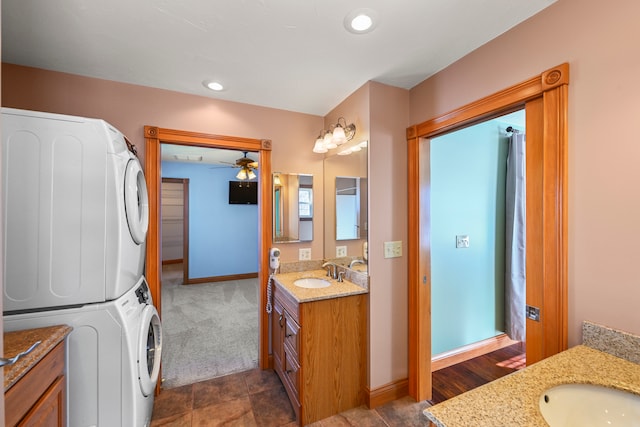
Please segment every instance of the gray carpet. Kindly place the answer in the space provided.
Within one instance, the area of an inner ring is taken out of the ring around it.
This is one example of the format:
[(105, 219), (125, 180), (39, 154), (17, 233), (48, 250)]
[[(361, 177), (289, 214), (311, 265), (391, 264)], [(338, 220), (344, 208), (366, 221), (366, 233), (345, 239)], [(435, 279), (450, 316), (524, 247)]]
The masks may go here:
[(162, 291), (162, 320), (163, 332), (162, 375), (164, 379), (163, 387), (170, 388), (192, 383), (258, 367), (258, 279), (240, 280), (183, 286), (181, 265), (168, 265), (163, 268)]

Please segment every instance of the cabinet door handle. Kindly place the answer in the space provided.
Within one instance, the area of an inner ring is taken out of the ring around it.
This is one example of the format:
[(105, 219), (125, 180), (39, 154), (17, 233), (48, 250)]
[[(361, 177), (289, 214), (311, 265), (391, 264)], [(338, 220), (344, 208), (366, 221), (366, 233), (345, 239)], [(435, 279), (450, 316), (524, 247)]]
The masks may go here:
[(283, 320), (284, 317), (283, 314), (280, 314), (279, 319), (279, 323), (280, 327), (284, 327)]
[(16, 363), (19, 359), (27, 355), (35, 349), (41, 342), (42, 341), (37, 341), (28, 349), (27, 350), (17, 354), (17, 355), (11, 358), (0, 358), (0, 367), (12, 365)]

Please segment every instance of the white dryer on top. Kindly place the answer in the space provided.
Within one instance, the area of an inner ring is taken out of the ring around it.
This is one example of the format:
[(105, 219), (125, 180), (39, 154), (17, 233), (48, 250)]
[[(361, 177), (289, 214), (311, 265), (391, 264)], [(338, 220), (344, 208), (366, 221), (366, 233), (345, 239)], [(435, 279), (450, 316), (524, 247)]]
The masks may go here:
[(69, 306), (114, 300), (132, 288), (143, 274), (148, 213), (147, 189), (140, 164), (125, 138), (118, 130), (102, 120), (22, 110), (2, 108), (2, 161), (4, 229), (5, 240), (4, 255), (4, 313)]

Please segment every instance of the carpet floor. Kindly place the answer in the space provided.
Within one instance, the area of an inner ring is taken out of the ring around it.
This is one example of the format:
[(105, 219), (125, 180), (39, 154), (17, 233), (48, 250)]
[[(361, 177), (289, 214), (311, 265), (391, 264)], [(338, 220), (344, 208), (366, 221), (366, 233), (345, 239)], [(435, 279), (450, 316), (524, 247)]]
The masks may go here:
[(255, 368), (258, 366), (258, 349), (259, 341), (258, 318), (258, 279), (251, 279), (188, 285), (182, 285), (182, 266), (178, 264), (163, 266), (162, 285), (162, 316), (163, 338), (162, 363), (163, 388), (172, 388)]

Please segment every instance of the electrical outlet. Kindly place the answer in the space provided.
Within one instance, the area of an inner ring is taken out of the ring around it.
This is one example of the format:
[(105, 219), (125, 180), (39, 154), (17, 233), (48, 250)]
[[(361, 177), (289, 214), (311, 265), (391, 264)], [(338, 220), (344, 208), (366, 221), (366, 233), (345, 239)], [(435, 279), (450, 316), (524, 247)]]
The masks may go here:
[(311, 260), (311, 248), (300, 248), (299, 251), (299, 259), (300, 261)]
[(468, 235), (457, 235), (456, 238), (456, 248), (469, 248), (470, 244), (469, 237)]
[(347, 255), (347, 247), (345, 246), (336, 246), (336, 256), (337, 258), (346, 257)]
[(384, 258), (393, 258), (402, 256), (402, 241), (391, 241), (387, 242), (384, 242)]

